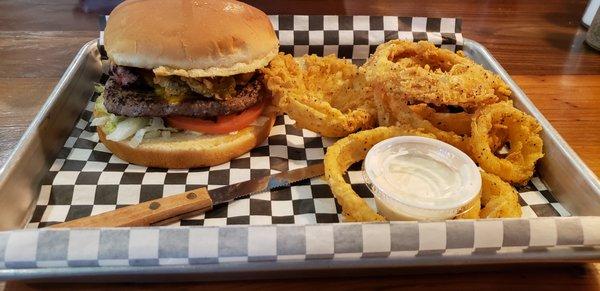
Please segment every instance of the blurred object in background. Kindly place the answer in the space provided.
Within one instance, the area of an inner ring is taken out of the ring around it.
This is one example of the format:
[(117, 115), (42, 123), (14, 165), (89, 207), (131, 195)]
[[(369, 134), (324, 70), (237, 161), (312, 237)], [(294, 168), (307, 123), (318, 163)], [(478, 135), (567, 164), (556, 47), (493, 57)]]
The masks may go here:
[(587, 32), (586, 37), (586, 43), (597, 50), (600, 50), (600, 11), (599, 9), (596, 13), (594, 18)]
[(93, 13), (101, 15), (108, 15), (113, 9), (124, 0), (79, 0), (79, 6), (82, 11), (86, 13)]
[(586, 27), (590, 27), (593, 19), (599, 9), (600, 5), (600, 0), (589, 0), (582, 18), (582, 24)]

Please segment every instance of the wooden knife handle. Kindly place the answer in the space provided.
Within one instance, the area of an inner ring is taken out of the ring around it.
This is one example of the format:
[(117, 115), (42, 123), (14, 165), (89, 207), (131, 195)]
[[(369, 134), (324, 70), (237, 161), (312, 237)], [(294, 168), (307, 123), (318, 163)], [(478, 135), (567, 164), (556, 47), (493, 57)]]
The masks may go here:
[(53, 225), (49, 227), (56, 228), (98, 227), (148, 226), (154, 223), (194, 211), (198, 213), (212, 209), (213, 203), (206, 188), (199, 188), (187, 192), (149, 201), (142, 203), (121, 208), (100, 214)]

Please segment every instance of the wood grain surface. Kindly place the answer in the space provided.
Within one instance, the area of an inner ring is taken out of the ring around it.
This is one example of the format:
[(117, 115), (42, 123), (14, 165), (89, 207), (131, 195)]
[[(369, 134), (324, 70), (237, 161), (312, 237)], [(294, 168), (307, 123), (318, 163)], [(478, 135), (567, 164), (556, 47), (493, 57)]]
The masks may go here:
[[(463, 18), (463, 35), (485, 45), (517, 82), (551, 123), (596, 174), (600, 173), (600, 54), (583, 43), (585, 32), (579, 22), (586, 4), (584, 0), (518, 0), (504, 1), (478, 0), (446, 1), (420, 0), (397, 1), (393, 0), (347, 1), (325, 0), (293, 0), (287, 1), (253, 0), (248, 2), (271, 14), (397, 15), (402, 16), (452, 17)], [(12, 150), (79, 48), (87, 41), (97, 37), (97, 13), (105, 13), (100, 9), (93, 9), (86, 5), (95, 1), (57, 0), (39, 0), (17, 1), (0, 1), (0, 166), (4, 164)], [(451, 269), (405, 270), (401, 269), (382, 271), (386, 276), (357, 277), (356, 271), (348, 273), (352, 278), (336, 278), (217, 282), (203, 284), (135, 285), (84, 285), (9, 283), (5, 287), (12, 290), (63, 289), (71, 288), (93, 290), (132, 287), (137, 290), (165, 288), (187, 289), (197, 287), (208, 289), (234, 288), (255, 290), (274, 289), (303, 290), (308, 288), (325, 289), (420, 289), (425, 286), (434, 289), (478, 289), (491, 287), (497, 289), (557, 289), (600, 290), (600, 273), (598, 264), (559, 264), (555, 265), (509, 265), (469, 268), (457, 266)]]

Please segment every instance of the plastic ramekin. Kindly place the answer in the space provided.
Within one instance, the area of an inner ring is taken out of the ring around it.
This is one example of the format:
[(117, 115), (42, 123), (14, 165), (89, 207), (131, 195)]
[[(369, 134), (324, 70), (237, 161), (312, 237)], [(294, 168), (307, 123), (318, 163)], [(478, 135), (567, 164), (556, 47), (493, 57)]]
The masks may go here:
[[(370, 149), (363, 163), (363, 174), (367, 185), (374, 196), (379, 213), (389, 220), (427, 220), (432, 221), (450, 219), (468, 210), (466, 207), (479, 195), (481, 187), (481, 174), (476, 164), (464, 153), (451, 145), (435, 139), (416, 136), (400, 136), (385, 140), (377, 144)], [(385, 158), (392, 159), (404, 154), (410, 154), (429, 158), (450, 168), (454, 173), (458, 173), (458, 185), (451, 189), (445, 197), (422, 197), (417, 193), (410, 193), (410, 195), (399, 195), (399, 193), (390, 193), (390, 181), (378, 182), (386, 169), (382, 166)]]

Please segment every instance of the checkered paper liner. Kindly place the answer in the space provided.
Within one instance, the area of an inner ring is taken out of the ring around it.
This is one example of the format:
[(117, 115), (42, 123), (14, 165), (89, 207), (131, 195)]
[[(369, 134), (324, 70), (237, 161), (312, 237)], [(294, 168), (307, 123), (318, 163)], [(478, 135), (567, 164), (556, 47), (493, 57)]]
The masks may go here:
[[(59, 229), (23, 230), (0, 233), (0, 269), (23, 269), (73, 267), (156, 266), (213, 264), (246, 264), (244, 269), (251, 270), (255, 262), (280, 262), (322, 260), (333, 261), (367, 259), (385, 259), (397, 266), (420, 262), (469, 259), (485, 258), (490, 256), (519, 258), (521, 260), (534, 259), (566, 251), (572, 253), (594, 251), (600, 259), (600, 217), (551, 217), (547, 218), (490, 220), (465, 220), (434, 222), (347, 223), (343, 224), (238, 226), (210, 227), (186, 227), (87, 229)], [(0, 279), (8, 275), (0, 273)]]

